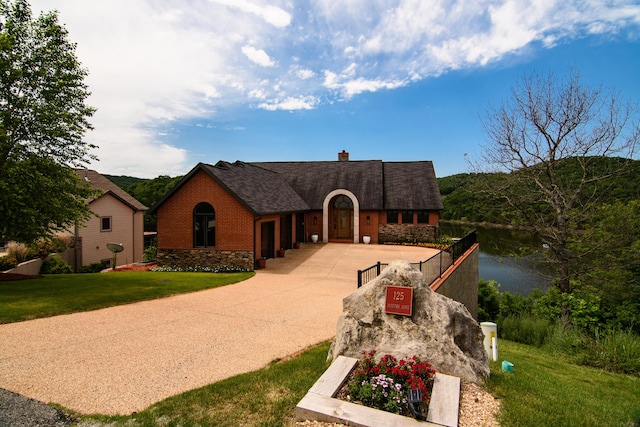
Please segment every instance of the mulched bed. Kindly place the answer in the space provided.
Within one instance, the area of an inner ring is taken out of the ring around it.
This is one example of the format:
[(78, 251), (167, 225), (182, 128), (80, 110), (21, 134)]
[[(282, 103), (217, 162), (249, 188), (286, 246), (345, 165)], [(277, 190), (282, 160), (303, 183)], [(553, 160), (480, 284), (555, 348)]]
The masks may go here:
[(157, 267), (157, 263), (153, 262), (141, 264), (131, 264), (127, 265), (119, 266), (114, 270), (110, 269), (105, 270), (102, 272), (120, 272), (143, 271), (147, 271), (153, 268)]

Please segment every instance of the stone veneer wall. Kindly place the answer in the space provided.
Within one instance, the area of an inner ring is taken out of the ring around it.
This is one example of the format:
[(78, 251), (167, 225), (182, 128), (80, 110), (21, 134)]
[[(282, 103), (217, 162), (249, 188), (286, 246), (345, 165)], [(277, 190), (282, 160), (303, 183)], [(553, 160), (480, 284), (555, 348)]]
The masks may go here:
[(249, 251), (215, 250), (189, 249), (191, 250), (179, 249), (164, 249), (158, 250), (157, 257), (158, 266), (194, 267), (197, 266), (203, 267), (245, 270), (254, 271), (254, 259), (253, 252)]
[(438, 236), (438, 226), (426, 224), (380, 224), (378, 228), (378, 239), (380, 243), (387, 242), (398, 242), (402, 241), (413, 242), (429, 242), (435, 240)]

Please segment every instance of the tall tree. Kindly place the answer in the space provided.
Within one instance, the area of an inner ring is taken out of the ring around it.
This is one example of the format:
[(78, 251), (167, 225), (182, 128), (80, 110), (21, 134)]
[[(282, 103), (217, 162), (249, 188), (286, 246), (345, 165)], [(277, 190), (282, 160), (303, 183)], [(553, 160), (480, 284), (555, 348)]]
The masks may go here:
[(25, 241), (48, 235), (55, 229), (88, 218), (89, 212), (84, 199), (92, 194), (71, 168), (81, 166), (96, 158), (89, 151), (96, 147), (83, 141), (84, 133), (92, 128), (88, 120), (95, 110), (84, 102), (90, 94), (84, 80), (88, 73), (75, 56), (75, 45), (68, 40), (68, 32), (58, 21), (57, 12), (44, 13), (34, 18), (27, 0), (0, 1), (0, 240), (15, 239)]
[[(474, 169), (481, 171), (495, 171), (508, 172), (502, 184), (497, 186), (495, 181), (484, 189), (493, 196), (505, 199), (514, 210), (520, 224), (530, 226), (548, 249), (549, 256), (557, 268), (557, 286), (563, 292), (570, 293), (580, 254), (570, 250), (570, 243), (580, 239), (580, 231), (598, 205), (599, 199), (618, 176), (628, 171), (628, 160), (632, 157), (640, 136), (635, 106), (620, 99), (617, 93), (584, 84), (578, 72), (572, 68), (564, 79), (558, 80), (551, 74), (544, 75), (533, 73), (523, 76), (512, 90), (511, 98), (498, 107), (490, 108), (484, 121), (488, 142)], [(611, 159), (603, 167), (592, 167), (603, 155)]]

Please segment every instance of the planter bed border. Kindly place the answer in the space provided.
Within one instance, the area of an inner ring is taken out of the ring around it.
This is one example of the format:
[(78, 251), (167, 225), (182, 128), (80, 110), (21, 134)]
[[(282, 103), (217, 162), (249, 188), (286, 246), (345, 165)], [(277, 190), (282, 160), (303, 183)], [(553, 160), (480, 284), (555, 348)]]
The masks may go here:
[(342, 423), (350, 426), (363, 427), (409, 426), (438, 427), (443, 426), (454, 427), (458, 425), (460, 382), (459, 378), (439, 373), (436, 373), (427, 417), (427, 421), (419, 421), (412, 418), (399, 415), (341, 400), (334, 397), (347, 380), (351, 372), (355, 367), (359, 360), (351, 357), (339, 356), (316, 382), (298, 404), (296, 408), (296, 417), (300, 420), (312, 420), (326, 422)]

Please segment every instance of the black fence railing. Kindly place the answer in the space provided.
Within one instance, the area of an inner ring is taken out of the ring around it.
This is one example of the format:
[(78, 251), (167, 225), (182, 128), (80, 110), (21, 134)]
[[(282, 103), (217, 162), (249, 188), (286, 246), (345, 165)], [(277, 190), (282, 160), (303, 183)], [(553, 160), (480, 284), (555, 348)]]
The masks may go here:
[(457, 259), (463, 255), (469, 249), (476, 243), (476, 230), (473, 230), (459, 240), (453, 243), (451, 247), (452, 255), (453, 259), (453, 263), (455, 263)]
[[(469, 249), (476, 243), (476, 231), (474, 230), (448, 247), (426, 260), (411, 264), (422, 272), (426, 282), (430, 284), (438, 278), (465, 253)], [(358, 270), (358, 288), (376, 278), (388, 264), (378, 262), (372, 266), (362, 270)]]

